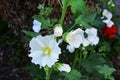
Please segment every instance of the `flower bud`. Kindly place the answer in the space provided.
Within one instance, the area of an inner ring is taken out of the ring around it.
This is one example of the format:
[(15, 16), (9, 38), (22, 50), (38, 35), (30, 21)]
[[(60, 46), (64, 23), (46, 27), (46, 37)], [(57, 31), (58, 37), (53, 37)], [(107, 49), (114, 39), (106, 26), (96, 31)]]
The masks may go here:
[(57, 24), (54, 29), (54, 35), (58, 37), (62, 36), (63, 32), (62, 26), (59, 24)]

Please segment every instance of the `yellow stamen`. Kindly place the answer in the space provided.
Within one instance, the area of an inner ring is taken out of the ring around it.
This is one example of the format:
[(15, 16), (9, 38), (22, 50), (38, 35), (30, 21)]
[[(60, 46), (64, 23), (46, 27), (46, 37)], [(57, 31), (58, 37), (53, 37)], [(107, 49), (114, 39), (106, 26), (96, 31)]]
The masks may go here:
[(45, 46), (42, 50), (43, 50), (44, 55), (49, 56), (50, 56), (52, 51), (50, 47), (49, 46)]

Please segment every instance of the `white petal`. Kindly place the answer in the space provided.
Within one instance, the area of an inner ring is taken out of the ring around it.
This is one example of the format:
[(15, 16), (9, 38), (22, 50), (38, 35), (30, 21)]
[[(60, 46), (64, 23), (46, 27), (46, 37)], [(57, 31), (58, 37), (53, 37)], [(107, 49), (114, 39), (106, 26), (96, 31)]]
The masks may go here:
[(62, 43), (64, 41), (61, 39), (58, 40), (58, 45)]
[(84, 31), (81, 29), (79, 28), (75, 30), (68, 33), (68, 35), (66, 37), (66, 41), (72, 46), (76, 48), (79, 48), (80, 45), (83, 41), (84, 34), (83, 36)]
[(38, 50), (40, 50), (44, 45), (42, 42), (35, 37), (33, 38), (31, 39), (33, 40), (31, 40), (29, 45), (31, 49), (30, 51), (32, 52)]
[(107, 20), (103, 20), (103, 22), (107, 24), (107, 27), (112, 27), (113, 23), (114, 25), (113, 21), (112, 21), (108, 19)]
[(67, 48), (69, 52), (72, 53), (75, 51), (75, 48), (70, 45), (67, 45), (66, 50)]
[(33, 27), (32, 28), (34, 32), (39, 32), (41, 28), (41, 23), (39, 21), (35, 20), (33, 22)]
[(86, 39), (84, 39), (83, 46), (85, 47), (89, 45), (90, 43), (90, 41)]
[(68, 73), (71, 71), (71, 67), (67, 64), (64, 64), (64, 63), (58, 68), (60, 71), (64, 71)]
[(106, 9), (104, 9), (103, 12), (103, 17), (104, 15), (107, 19), (111, 19), (112, 17), (112, 13), (110, 12)]
[(89, 28), (84, 31), (88, 34), (88, 36), (91, 35), (97, 35), (97, 29), (92, 27), (93, 28)]
[(30, 57), (34, 57), (34, 58), (38, 57), (42, 55), (42, 51), (38, 50), (39, 51), (35, 51), (29, 54), (28, 56)]
[(95, 45), (98, 44), (99, 40), (100, 39), (96, 36), (89, 36), (88, 39), (91, 43), (91, 45)]

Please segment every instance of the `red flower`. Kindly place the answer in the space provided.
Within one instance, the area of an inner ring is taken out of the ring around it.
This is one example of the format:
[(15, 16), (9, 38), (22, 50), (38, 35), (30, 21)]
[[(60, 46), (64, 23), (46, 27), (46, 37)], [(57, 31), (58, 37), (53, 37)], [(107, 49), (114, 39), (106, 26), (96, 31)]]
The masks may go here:
[(114, 38), (117, 32), (117, 30), (116, 26), (113, 25), (112, 27), (106, 27), (108, 26), (103, 27), (102, 32), (102, 34), (104, 37), (109, 36), (109, 38)]

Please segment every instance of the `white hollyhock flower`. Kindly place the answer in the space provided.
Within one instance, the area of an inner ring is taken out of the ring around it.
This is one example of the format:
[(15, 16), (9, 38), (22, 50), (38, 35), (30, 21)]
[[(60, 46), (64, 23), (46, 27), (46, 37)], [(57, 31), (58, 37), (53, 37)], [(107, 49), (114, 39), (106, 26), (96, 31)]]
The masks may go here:
[(59, 54), (61, 53), (61, 50), (58, 45), (59, 45), (56, 41), (56, 40), (53, 36), (53, 35), (46, 36), (42, 37), (41, 35), (38, 36), (31, 39), (33, 40), (31, 40), (29, 45), (31, 49), (30, 52), (29, 57), (32, 57), (32, 62), (36, 64), (38, 64), (42, 67), (45, 67), (47, 65), (49, 67), (50, 67), (56, 63), (54, 62), (57, 62), (59, 58)]
[(66, 37), (66, 40), (69, 44), (75, 48), (79, 48), (80, 44), (82, 44), (84, 36), (84, 31), (81, 29), (79, 28), (75, 30), (68, 33)]
[(71, 70), (71, 68), (68, 64), (64, 64), (64, 63), (58, 67), (58, 70), (62, 72), (63, 71), (67, 72), (68, 74)]
[(104, 9), (103, 12), (103, 17), (104, 15), (107, 19), (111, 19), (112, 17), (112, 13), (110, 12), (106, 9)]
[(32, 28), (34, 32), (39, 32), (41, 29), (41, 23), (39, 21), (35, 20), (33, 22), (33, 27)]
[(54, 29), (54, 35), (58, 37), (61, 36), (62, 36), (63, 32), (62, 26), (59, 24), (58, 23)]
[(97, 29), (93, 28), (88, 28), (90, 29), (86, 29), (85, 32), (87, 34), (87, 38), (84, 38), (83, 46), (85, 46), (85, 47), (89, 45), (94, 45), (98, 44), (99, 41), (99, 37), (97, 35)]
[(69, 45), (67, 45), (66, 50), (67, 48), (69, 52), (72, 53), (76, 50), (75, 49), (73, 46)]
[(111, 26), (115, 23), (114, 22), (108, 19), (107, 20), (103, 20), (104, 23), (106, 23), (107, 27), (113, 27)]

